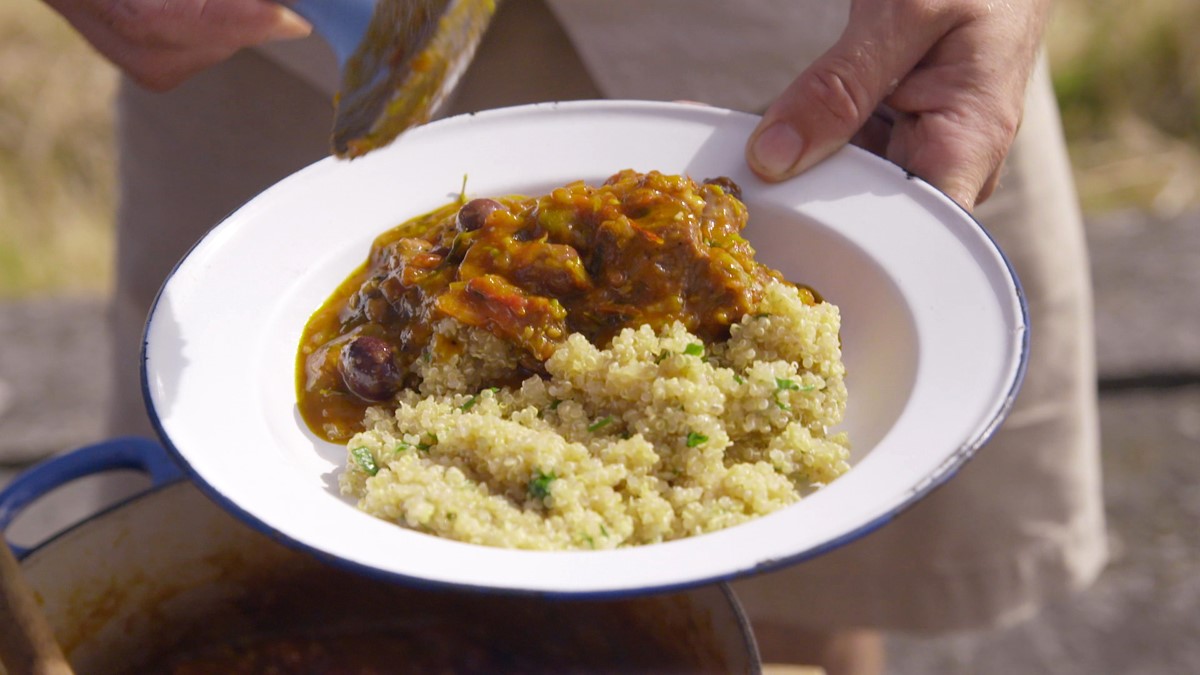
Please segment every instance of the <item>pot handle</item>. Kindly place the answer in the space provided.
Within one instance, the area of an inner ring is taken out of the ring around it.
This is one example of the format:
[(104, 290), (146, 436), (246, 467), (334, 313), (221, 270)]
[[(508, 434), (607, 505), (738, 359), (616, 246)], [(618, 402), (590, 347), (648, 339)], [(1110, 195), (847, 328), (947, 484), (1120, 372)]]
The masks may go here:
[[(148, 438), (127, 436), (96, 443), (44, 461), (16, 476), (0, 493), (0, 533), (6, 530), (11, 523), (27, 507), (52, 491), (74, 480), (103, 472), (126, 469), (141, 471), (149, 476), (154, 488), (181, 479), (184, 474), (159, 443)], [(18, 557), (23, 556), (29, 549), (9, 544)]]

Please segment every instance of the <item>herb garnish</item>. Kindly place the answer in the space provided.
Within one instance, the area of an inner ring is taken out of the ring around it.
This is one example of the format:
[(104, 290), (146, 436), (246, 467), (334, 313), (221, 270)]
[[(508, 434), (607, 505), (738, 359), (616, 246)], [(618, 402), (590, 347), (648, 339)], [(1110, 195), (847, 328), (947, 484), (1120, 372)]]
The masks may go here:
[(800, 386), (794, 380), (775, 377), (777, 389), (774, 393), (774, 401), (776, 406), (785, 411), (791, 410), (791, 407), (779, 400), (779, 393), (783, 391), (793, 391), (810, 392), (816, 389), (815, 385)]
[(588, 432), (594, 432), (607, 426), (613, 422), (612, 416), (607, 416), (586, 427)]
[(428, 442), (422, 442), (417, 444), (416, 447), (419, 451), (428, 452), (432, 447), (438, 443), (438, 437), (432, 433), (428, 433), (425, 438), (428, 439)]
[(553, 472), (547, 474), (538, 469), (528, 483), (528, 492), (532, 497), (543, 500), (550, 495), (549, 486), (557, 477)]
[(379, 468), (375, 461), (373, 456), (368, 448), (361, 446), (355, 448), (350, 451), (353, 458), (362, 470), (371, 476), (375, 476), (378, 472)]
[[(460, 408), (463, 411), (469, 411), (478, 401), (483, 392), (481, 392), (470, 397)], [(500, 392), (500, 387), (489, 387), (483, 391), (491, 391), (494, 395)]]
[(693, 448), (706, 443), (709, 439), (707, 436), (696, 432), (689, 432), (686, 441), (687, 448)]
[(776, 377), (775, 379), (778, 390), (798, 390), (801, 388), (795, 382), (789, 379), (785, 379)]

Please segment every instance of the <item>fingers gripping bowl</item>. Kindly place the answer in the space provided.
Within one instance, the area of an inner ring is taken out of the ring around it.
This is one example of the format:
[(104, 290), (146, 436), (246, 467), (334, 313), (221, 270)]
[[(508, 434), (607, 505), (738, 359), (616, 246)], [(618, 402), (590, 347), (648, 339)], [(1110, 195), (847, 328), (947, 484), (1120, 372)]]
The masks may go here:
[[(845, 150), (797, 180), (778, 185), (761, 184), (743, 168), (741, 148), (756, 118), (726, 111), (674, 104), (590, 102), (515, 108), (448, 120), (417, 130), (380, 153), (352, 162), (321, 161), (272, 187), (220, 224), (185, 258), (163, 288), (147, 327), (144, 368), (147, 403), (165, 441), (202, 488), (245, 520), (290, 542), (354, 567), (430, 583), (563, 595), (628, 594), (688, 586), (760, 571), (817, 554), (877, 527), (947, 478), (990, 436), (1010, 405), (1024, 369), (1027, 338), (1020, 288), (1005, 259), (983, 229), (946, 197), (892, 165), (854, 149)], [(575, 179), (596, 184), (625, 167), (700, 177), (727, 176), (742, 187), (751, 219), (743, 233), (763, 263), (817, 290), (841, 311), (842, 353), (850, 397), (844, 421), (830, 433), (846, 433), (853, 441), (848, 473), (800, 502), (743, 524), (684, 539), (616, 550), (539, 552), (480, 546), (431, 536), (364, 515), (338, 490), (347, 450), (309, 431), (296, 404), (294, 374), (296, 343), (314, 309), (356, 268), (378, 233), (455, 199), (465, 172), (472, 195), (544, 194)]]

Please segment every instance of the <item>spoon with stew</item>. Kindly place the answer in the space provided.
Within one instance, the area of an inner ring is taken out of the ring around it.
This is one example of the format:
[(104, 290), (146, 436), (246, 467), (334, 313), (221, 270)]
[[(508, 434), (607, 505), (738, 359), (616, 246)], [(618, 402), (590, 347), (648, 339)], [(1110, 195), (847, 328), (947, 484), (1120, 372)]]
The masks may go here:
[(427, 122), (466, 69), (494, 13), (497, 0), (278, 0), (311, 23), (315, 31), (329, 44), (337, 58), (341, 72), (332, 137), (333, 154), (343, 158), (354, 158), (386, 145), (412, 126)]

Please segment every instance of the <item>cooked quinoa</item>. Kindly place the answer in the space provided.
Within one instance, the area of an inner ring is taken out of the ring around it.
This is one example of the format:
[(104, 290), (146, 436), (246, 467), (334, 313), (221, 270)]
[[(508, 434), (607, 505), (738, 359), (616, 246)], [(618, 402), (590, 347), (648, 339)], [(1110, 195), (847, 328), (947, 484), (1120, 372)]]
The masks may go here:
[(602, 349), (575, 332), (557, 347), (545, 362), (545, 375), (532, 375), (516, 386), (489, 386), (502, 374), (516, 372), (521, 354), (512, 343), (447, 317), (434, 325), (443, 357), (415, 363), (420, 389), (400, 391), (396, 403), (368, 408), (363, 430), (349, 440), (347, 469), (340, 476), (341, 489), (366, 513), (424, 532), (476, 544), (527, 549), (601, 549), (655, 543), (722, 529), (784, 507), (849, 470), (846, 435), (830, 432), (842, 419), (846, 403), (837, 306), (804, 298), (794, 285), (769, 281), (756, 308), (729, 327), (729, 339), (706, 344), (675, 321), (657, 331), (649, 326), (623, 329)]

